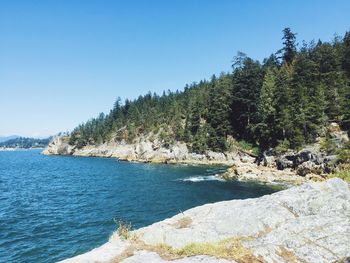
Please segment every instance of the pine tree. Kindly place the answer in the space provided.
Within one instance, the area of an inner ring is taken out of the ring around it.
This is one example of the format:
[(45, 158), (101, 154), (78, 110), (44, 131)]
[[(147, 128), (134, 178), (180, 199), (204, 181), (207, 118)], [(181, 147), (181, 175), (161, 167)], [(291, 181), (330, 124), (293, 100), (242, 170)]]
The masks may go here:
[(290, 65), (284, 64), (281, 68), (277, 73), (276, 80), (276, 86), (274, 96), (274, 100), (273, 104), (276, 110), (276, 118), (275, 120), (276, 124), (275, 131), (276, 140), (284, 140), (288, 139), (290, 132), (293, 126), (291, 112), (292, 103), (291, 92), (291, 82), (292, 70)]
[(344, 70), (348, 75), (349, 79), (350, 77), (350, 32), (346, 32), (346, 33), (343, 40), (343, 52), (342, 65)]
[(275, 119), (276, 111), (274, 103), (274, 96), (276, 88), (276, 74), (275, 69), (269, 68), (266, 73), (263, 83), (259, 99), (258, 108), (258, 114), (257, 123), (254, 127), (253, 132), (254, 130), (255, 137), (258, 141), (261, 149), (264, 150), (268, 148), (272, 144), (274, 139), (274, 135)]
[(350, 131), (350, 86), (349, 82), (345, 83), (344, 82), (342, 101), (341, 105), (342, 119), (342, 126), (348, 131)]
[(227, 134), (232, 130), (230, 125), (229, 118), (231, 111), (230, 104), (231, 106), (232, 82), (230, 77), (222, 75), (218, 80), (212, 78), (212, 85), (209, 92), (209, 105), (207, 117), (207, 120), (210, 125), (211, 129), (209, 129), (210, 136), (209, 143), (208, 142), (210, 148), (215, 151), (223, 151), (227, 149), (226, 140)]
[(283, 36), (282, 38), (284, 46), (278, 53), (284, 52), (283, 53), (282, 57), (284, 62), (288, 64), (291, 64), (297, 52), (296, 47), (296, 43), (295, 45), (296, 39), (296, 34), (292, 32), (290, 28), (287, 28), (283, 29)]
[(259, 62), (253, 60), (249, 58), (245, 58), (240, 64), (241, 66), (234, 69), (233, 78), (232, 112), (231, 119), (234, 130), (237, 136), (242, 138), (246, 138), (250, 137), (250, 126), (256, 117), (258, 99), (260, 95), (260, 90), (262, 85), (263, 77), (263, 71)]
[(297, 134), (303, 133), (303, 141), (300, 137), (300, 141), (296, 142), (296, 144), (300, 144), (314, 140), (325, 121), (324, 116), (325, 105), (324, 104), (324, 85), (320, 84), (317, 64), (312, 60), (306, 47), (305, 47), (295, 59), (294, 68), (292, 79), (292, 90), (293, 110), (294, 130), (298, 129)]

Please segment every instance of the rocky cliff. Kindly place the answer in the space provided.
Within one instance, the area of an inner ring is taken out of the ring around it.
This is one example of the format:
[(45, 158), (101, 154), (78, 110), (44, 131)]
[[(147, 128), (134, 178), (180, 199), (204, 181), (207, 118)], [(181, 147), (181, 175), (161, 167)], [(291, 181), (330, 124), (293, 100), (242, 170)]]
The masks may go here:
[[(305, 146), (301, 151), (289, 150), (282, 154), (276, 154), (273, 149), (264, 153), (259, 162), (248, 153), (238, 149), (228, 152), (223, 153), (208, 151), (203, 154), (199, 154), (190, 152), (186, 144), (182, 142), (175, 142), (170, 145), (165, 145), (163, 141), (157, 136), (147, 135), (136, 138), (133, 143), (126, 143), (125, 141), (105, 143), (100, 145), (89, 145), (79, 148), (68, 143), (70, 137), (57, 137), (53, 139), (43, 153), (48, 155), (52, 154), (82, 156), (113, 157), (123, 160), (140, 162), (194, 164), (219, 164), (231, 166), (226, 173), (221, 176), (226, 179), (249, 180), (271, 183), (277, 183), (300, 184), (309, 180), (324, 180), (330, 172), (334, 171), (337, 165), (337, 154), (327, 154), (321, 148), (320, 137), (318, 142)], [(333, 123), (328, 129), (330, 140), (336, 148), (340, 148), (349, 141), (347, 133), (341, 130), (337, 124)]]
[(104, 157), (114, 157), (122, 160), (143, 162), (166, 163), (180, 163), (203, 164), (221, 164), (230, 165), (236, 160), (242, 158), (249, 158), (247, 154), (241, 153), (237, 151), (233, 152), (223, 153), (208, 151), (204, 154), (190, 153), (185, 143), (177, 142), (166, 147), (160, 141), (156, 139), (152, 141), (145, 137), (140, 137), (132, 144), (124, 142), (114, 142), (97, 145), (86, 146), (81, 148), (69, 145), (67, 137), (55, 137), (42, 154), (53, 155), (93, 156)]
[(63, 155), (84, 156), (107, 157), (117, 158), (121, 160), (142, 162), (165, 163), (190, 164), (200, 164), (211, 165), (218, 164), (230, 166), (227, 172), (221, 176), (228, 180), (232, 179), (246, 181), (258, 181), (267, 183), (300, 184), (311, 178), (310, 176), (299, 176), (293, 169), (288, 168), (281, 171), (276, 169), (276, 165), (269, 165), (265, 166), (256, 164), (254, 157), (251, 157), (248, 153), (237, 150), (223, 153), (208, 151), (204, 154), (190, 153), (185, 143), (176, 142), (166, 148), (157, 140), (151, 141), (144, 137), (140, 137), (134, 144), (128, 144), (124, 142), (114, 143), (108, 143), (97, 146), (93, 145), (80, 148), (68, 144), (68, 137), (56, 137), (51, 142), (47, 148), (43, 152), (43, 154), (50, 155)]
[(192, 262), (344, 262), (350, 258), (350, 193), (348, 184), (339, 179), (330, 179), (324, 182), (308, 183), (273, 194), (254, 199), (226, 201), (205, 205), (188, 210), (171, 218), (134, 231), (123, 237), (116, 233), (111, 237), (109, 242), (104, 245), (85, 254), (61, 262), (67, 263), (84, 262), (121, 262), (125, 263), (152, 262), (175, 262), (179, 263)]

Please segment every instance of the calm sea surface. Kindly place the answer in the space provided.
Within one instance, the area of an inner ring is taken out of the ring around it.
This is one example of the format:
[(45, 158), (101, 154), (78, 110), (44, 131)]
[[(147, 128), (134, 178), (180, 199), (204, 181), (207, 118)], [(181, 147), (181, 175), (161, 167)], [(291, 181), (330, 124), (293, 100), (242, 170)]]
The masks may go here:
[(215, 174), (225, 171), (223, 167), (212, 167), (142, 164), (122, 162), (115, 159), (51, 156), (41, 155), (39, 150), (30, 150), (26, 151), (0, 152), (0, 262), (53, 262), (85, 252), (106, 242), (116, 227), (113, 218), (130, 222), (135, 229), (166, 218), (198, 205), (225, 200), (251, 198), (275, 192), (276, 188), (251, 183), (229, 182), (219, 181)]

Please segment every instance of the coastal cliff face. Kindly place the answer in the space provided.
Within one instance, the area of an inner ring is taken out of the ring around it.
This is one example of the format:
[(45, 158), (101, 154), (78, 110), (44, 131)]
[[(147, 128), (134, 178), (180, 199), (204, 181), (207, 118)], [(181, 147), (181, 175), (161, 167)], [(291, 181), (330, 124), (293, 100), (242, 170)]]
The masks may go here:
[[(316, 175), (301, 176), (297, 175), (295, 171), (289, 168), (283, 170), (277, 170), (275, 166), (267, 166), (259, 165), (255, 162), (255, 158), (244, 152), (236, 151), (221, 153), (208, 151), (204, 154), (190, 153), (185, 143), (176, 142), (167, 148), (163, 147), (161, 143), (156, 140), (152, 142), (147, 139), (142, 137), (136, 142), (132, 144), (122, 143), (108, 143), (96, 146), (94, 145), (84, 147), (80, 149), (74, 146), (69, 145), (68, 141), (68, 137), (55, 137), (52, 141), (42, 153), (46, 155), (62, 155), (83, 156), (106, 157), (129, 161), (142, 162), (181, 164), (226, 165), (230, 167), (221, 177), (228, 180), (257, 181), (268, 183), (301, 184), (314, 177)], [(318, 177), (316, 179), (323, 179)]]
[(75, 145), (70, 145), (68, 136), (55, 137), (43, 152), (43, 154), (50, 155), (96, 156), (97, 157), (112, 157), (127, 161), (161, 163), (194, 164), (218, 164), (231, 166), (223, 176), (224, 179), (231, 179), (260, 181), (269, 183), (274, 182), (283, 182), (299, 184), (311, 179), (314, 180), (323, 180), (327, 178), (327, 174), (334, 172), (339, 164), (336, 152), (349, 142), (349, 138), (346, 132), (341, 130), (337, 123), (333, 123), (328, 127), (327, 132), (329, 136), (329, 144), (336, 149), (333, 154), (322, 148), (322, 138), (312, 144), (306, 145), (299, 151), (290, 149), (278, 154), (272, 149), (263, 153), (259, 160), (250, 153), (237, 147), (225, 152), (214, 152), (209, 150), (202, 154), (191, 152), (184, 142), (175, 141), (170, 144), (165, 144), (158, 134), (139, 135), (132, 143), (126, 143), (124, 140), (120, 141), (111, 140), (109, 143), (89, 145), (79, 148)]
[(108, 157), (114, 157), (122, 160), (143, 162), (164, 163), (180, 163), (203, 164), (222, 164), (229, 165), (233, 164), (235, 160), (242, 158), (249, 159), (249, 156), (245, 154), (237, 152), (221, 153), (209, 151), (203, 154), (190, 153), (185, 143), (177, 142), (167, 147), (162, 146), (161, 142), (157, 140), (151, 141), (147, 138), (141, 136), (135, 143), (131, 144), (123, 142), (118, 143), (114, 142), (97, 145), (86, 146), (79, 149), (77, 147), (69, 145), (67, 137), (56, 137), (53, 140), (43, 152), (43, 154), (50, 155), (62, 155), (85, 156)]
[(67, 263), (84, 262), (122, 262), (126, 263), (151, 262), (175, 262), (179, 263), (192, 262), (346, 262), (350, 257), (350, 196), (349, 185), (340, 179), (330, 179), (324, 182), (308, 183), (273, 194), (254, 199), (226, 201), (205, 205), (188, 210), (171, 218), (165, 220), (129, 233), (126, 237), (121, 237), (120, 232), (113, 235), (108, 243), (85, 254), (61, 262)]

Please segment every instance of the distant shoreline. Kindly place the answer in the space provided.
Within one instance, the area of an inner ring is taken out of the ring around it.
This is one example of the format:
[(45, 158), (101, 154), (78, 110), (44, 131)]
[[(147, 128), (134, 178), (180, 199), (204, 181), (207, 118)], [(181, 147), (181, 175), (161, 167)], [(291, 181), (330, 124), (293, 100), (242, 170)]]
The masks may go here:
[(19, 148), (15, 147), (17, 148), (10, 147), (6, 148), (8, 147), (0, 147), (0, 151), (11, 151), (26, 150), (36, 150), (34, 149), (42, 150), (46, 148), (44, 147), (39, 147), (23, 148)]

